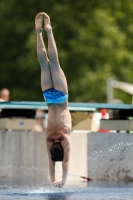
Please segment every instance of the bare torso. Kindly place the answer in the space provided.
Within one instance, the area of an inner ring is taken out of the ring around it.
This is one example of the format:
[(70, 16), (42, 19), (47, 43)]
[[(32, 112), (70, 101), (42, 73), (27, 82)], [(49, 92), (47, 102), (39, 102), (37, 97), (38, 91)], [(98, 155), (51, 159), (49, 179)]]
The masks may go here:
[(53, 142), (57, 140), (59, 141), (63, 140), (64, 135), (69, 134), (70, 134), (71, 128), (71, 117), (70, 113), (68, 109), (67, 102), (62, 104), (56, 105), (48, 105), (49, 108), (48, 117), (47, 132), (46, 130), (47, 135), (47, 139), (50, 139), (52, 143)]

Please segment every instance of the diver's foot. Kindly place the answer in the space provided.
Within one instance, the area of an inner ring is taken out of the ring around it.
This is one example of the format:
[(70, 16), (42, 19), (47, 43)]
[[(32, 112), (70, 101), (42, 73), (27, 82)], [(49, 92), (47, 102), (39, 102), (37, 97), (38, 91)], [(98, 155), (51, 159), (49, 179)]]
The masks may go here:
[(43, 32), (42, 31), (43, 17), (43, 13), (41, 12), (37, 14), (35, 18), (35, 29), (37, 33)]
[(50, 17), (45, 13), (43, 13), (44, 21), (44, 30), (47, 32), (51, 31), (52, 27), (51, 28)]

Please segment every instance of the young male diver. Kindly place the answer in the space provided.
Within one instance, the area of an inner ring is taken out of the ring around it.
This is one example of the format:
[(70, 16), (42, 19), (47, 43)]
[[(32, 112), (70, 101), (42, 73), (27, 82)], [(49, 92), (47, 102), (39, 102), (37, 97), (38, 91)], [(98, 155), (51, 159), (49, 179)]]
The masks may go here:
[[(39, 12), (35, 18), (35, 26), (37, 37), (37, 55), (40, 63), (41, 69), (41, 86), (44, 98), (48, 106), (48, 119), (46, 133), (46, 142), (49, 161), (49, 165), (50, 179), (52, 184), (58, 187), (63, 187), (64, 183), (65, 184), (69, 168), (70, 150), (70, 143), (71, 121), (71, 116), (68, 107), (68, 88), (66, 78), (60, 66), (59, 62), (57, 49), (53, 34), (49, 16), (43, 12)], [(62, 161), (62, 178), (61, 182), (56, 182), (55, 177), (55, 162)], [(43, 29), (46, 31), (48, 40), (48, 52), (46, 50), (43, 39), (42, 33)], [(44, 22), (44, 28), (42, 27)]]

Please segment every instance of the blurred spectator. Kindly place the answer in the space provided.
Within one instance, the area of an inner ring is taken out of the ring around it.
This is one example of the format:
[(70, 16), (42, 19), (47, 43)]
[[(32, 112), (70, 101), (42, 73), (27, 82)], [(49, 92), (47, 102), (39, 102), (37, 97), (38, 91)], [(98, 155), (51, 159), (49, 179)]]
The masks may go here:
[(4, 88), (0, 90), (0, 101), (9, 101), (10, 97), (10, 91), (6, 88)]
[(36, 110), (36, 116), (35, 114), (36, 122), (36, 123), (34, 127), (34, 131), (37, 132), (41, 132), (45, 130), (46, 130), (47, 126), (47, 114), (43, 112), (45, 111), (41, 110)]
[[(0, 102), (7, 101), (9, 101), (10, 97), (10, 93), (8, 89), (6, 88), (4, 88), (0, 90)], [(0, 118), (1, 116), (1, 111), (2, 111), (0, 108)]]

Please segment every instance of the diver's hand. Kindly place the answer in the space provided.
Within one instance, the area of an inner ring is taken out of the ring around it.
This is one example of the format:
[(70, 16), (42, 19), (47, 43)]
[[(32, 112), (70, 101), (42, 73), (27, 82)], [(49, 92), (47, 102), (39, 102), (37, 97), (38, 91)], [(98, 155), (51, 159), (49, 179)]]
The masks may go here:
[(60, 182), (53, 182), (53, 184), (54, 186), (59, 188), (63, 188), (63, 187), (65, 183), (62, 181)]

